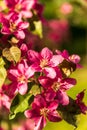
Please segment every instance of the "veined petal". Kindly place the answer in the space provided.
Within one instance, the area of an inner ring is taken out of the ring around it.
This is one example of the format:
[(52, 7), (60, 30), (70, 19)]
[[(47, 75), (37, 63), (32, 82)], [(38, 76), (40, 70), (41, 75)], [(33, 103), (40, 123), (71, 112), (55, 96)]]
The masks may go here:
[[(41, 95), (37, 95), (34, 99), (34, 102), (32, 102), (38, 106), (36, 107), (44, 108), (42, 107), (46, 107), (46, 102), (42, 96)], [(32, 105), (33, 107), (33, 104)]]
[(53, 56), (50, 61), (50, 66), (54, 67), (59, 65), (64, 59), (61, 55), (53, 55)]
[(10, 34), (11, 32), (8, 27), (3, 26), (2, 30), (1, 28), (1, 33), (4, 34)]
[(25, 37), (25, 33), (21, 30), (17, 30), (19, 31), (14, 32), (14, 35), (19, 39), (24, 39)]
[(47, 116), (47, 117), (49, 120), (50, 121), (54, 122), (58, 122), (62, 120), (61, 116), (59, 115), (57, 111), (50, 111)]
[(28, 59), (34, 63), (39, 61), (39, 53), (35, 51), (31, 50), (30, 49), (27, 53), (28, 55)]
[(27, 68), (29, 69), (26, 69), (25, 75), (27, 78), (27, 79), (33, 76), (35, 72), (35, 69), (34, 68), (30, 66), (30, 67)]
[(53, 111), (57, 109), (58, 105), (58, 102), (59, 101), (55, 100), (51, 102), (48, 108), (50, 111)]
[(21, 62), (19, 65), (18, 63), (18, 71), (20, 74), (24, 74), (24, 66)]
[(52, 84), (53, 83), (51, 79), (45, 76), (40, 76), (38, 80), (39, 80), (40, 83), (43, 87), (48, 89), (48, 86), (49, 88)]
[[(21, 75), (19, 74), (18, 70), (14, 69), (10, 69), (8, 74), (10, 77), (13, 76), (11, 77), (16, 77), (16, 78)], [(12, 76), (10, 76), (10, 75), (11, 75)]]
[(28, 28), (29, 24), (28, 22), (20, 22), (18, 25), (19, 30), (20, 29), (24, 29)]
[(70, 78), (65, 78), (67, 79), (63, 79), (61, 82), (61, 89), (63, 89), (67, 90), (73, 87), (76, 83), (76, 79)]
[(46, 59), (50, 60), (51, 57), (52, 59), (53, 54), (51, 50), (50, 50), (46, 47), (42, 49), (41, 53), (40, 53), (43, 58)]
[(21, 13), (23, 17), (30, 18), (31, 18), (33, 14), (32, 13), (32, 12), (28, 10), (29, 11), (25, 10), (23, 10), (19, 13)]
[(45, 67), (44, 72), (46, 75), (48, 77), (52, 79), (54, 79), (56, 76), (57, 75), (55, 69), (54, 69), (50, 67)]
[(69, 103), (69, 98), (67, 94), (66, 93), (66, 92), (59, 90), (57, 93), (57, 98), (59, 103), (63, 105), (68, 105)]
[[(37, 126), (33, 129), (36, 130), (42, 130), (46, 125), (46, 119), (42, 116), (38, 118), (36, 118), (35, 126)], [(35, 119), (34, 120), (35, 122)]]
[(27, 83), (18, 83), (18, 85), (17, 85), (19, 93), (22, 95), (26, 94), (28, 88)]
[(32, 109), (30, 110), (26, 110), (24, 113), (24, 114), (26, 117), (31, 119), (34, 118), (40, 117), (40, 113), (39, 113), (38, 109)]

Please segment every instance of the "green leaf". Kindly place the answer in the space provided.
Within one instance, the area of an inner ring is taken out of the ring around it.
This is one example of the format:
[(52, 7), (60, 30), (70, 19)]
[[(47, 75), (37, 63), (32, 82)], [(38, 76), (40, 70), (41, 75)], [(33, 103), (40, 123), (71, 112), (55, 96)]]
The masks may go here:
[(43, 37), (42, 32), (42, 25), (41, 21), (34, 21), (33, 24), (34, 22), (35, 30), (31, 32), (34, 34), (37, 35), (41, 38)]
[(0, 87), (2, 87), (2, 85), (3, 85), (7, 75), (6, 68), (5, 70), (4, 66), (0, 66)]
[(31, 94), (22, 95), (18, 94), (18, 96), (17, 94), (13, 101), (10, 108), (10, 113), (9, 118), (10, 120), (14, 118), (15, 118), (16, 114), (22, 112), (20, 113), (24, 112), (28, 107), (29, 109), (30, 102), (31, 104), (32, 96)]
[(9, 49), (10, 48), (5, 48), (2, 53), (3, 56), (9, 61), (15, 61), (17, 63), (20, 59), (21, 55), (21, 51), (18, 47), (14, 46), (13, 46)]
[(34, 84), (30, 90), (30, 93), (35, 96), (38, 94), (40, 94), (40, 89), (38, 85)]
[(10, 52), (13, 58), (16, 63), (20, 60), (21, 54), (21, 52), (19, 48), (15, 46), (13, 46), (10, 48)]
[(2, 55), (9, 61), (13, 61), (13, 58), (10, 52), (9, 48), (5, 48), (4, 50), (3, 48)]
[(75, 101), (76, 100), (74, 100), (71, 98), (69, 98), (70, 102), (67, 106), (60, 105), (59, 104), (58, 111), (64, 120), (68, 123), (72, 125), (77, 128), (77, 115), (81, 113), (81, 112), (78, 106)]
[(5, 63), (2, 57), (0, 57), (0, 66), (4, 66), (5, 64)]

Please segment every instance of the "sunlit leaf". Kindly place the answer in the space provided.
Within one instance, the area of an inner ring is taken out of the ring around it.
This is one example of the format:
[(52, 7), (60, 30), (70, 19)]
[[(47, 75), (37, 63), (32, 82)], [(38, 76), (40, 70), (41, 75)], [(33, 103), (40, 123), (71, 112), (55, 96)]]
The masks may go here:
[(0, 66), (4, 66), (5, 64), (5, 63), (2, 57), (0, 57)]
[(35, 30), (31, 32), (36, 35), (38, 35), (41, 39), (43, 37), (42, 34), (42, 25), (41, 21), (34, 21)]
[(9, 48), (5, 48), (4, 50), (3, 48), (2, 55), (9, 61), (13, 61), (13, 57), (12, 56), (10, 53), (10, 52)]
[(40, 90), (39, 86), (35, 84), (36, 85), (33, 85), (30, 91), (31, 94), (35, 96), (35, 95), (40, 94)]
[(13, 45), (10, 49), (10, 52), (15, 62), (18, 62), (19, 61), (21, 56), (21, 52), (19, 48), (14, 46)]
[(3, 56), (9, 61), (13, 61), (18, 62), (19, 61), (21, 56), (21, 52), (19, 48), (15, 46), (13, 46), (9, 49), (10, 48), (5, 48), (2, 53)]
[(14, 118), (15, 118), (15, 117), (17, 113), (21, 113), (24, 112), (28, 107), (29, 109), (29, 104), (30, 104), (32, 99), (32, 95), (31, 94), (21, 95), (18, 94), (14, 99), (11, 105), (10, 109), (10, 113), (9, 118), (10, 120)]
[(7, 75), (6, 68), (5, 70), (4, 66), (0, 66), (0, 87), (2, 87), (2, 85), (3, 85)]

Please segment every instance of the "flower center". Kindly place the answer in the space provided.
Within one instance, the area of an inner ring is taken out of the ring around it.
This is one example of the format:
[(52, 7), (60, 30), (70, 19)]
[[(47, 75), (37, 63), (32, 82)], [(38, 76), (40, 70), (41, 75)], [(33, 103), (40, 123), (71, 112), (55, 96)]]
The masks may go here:
[(40, 63), (40, 67), (43, 68), (47, 66), (48, 64), (48, 60), (46, 59), (42, 59)]
[(10, 22), (10, 31), (13, 32), (16, 30), (16, 24), (15, 24), (12, 22)]
[(17, 12), (21, 11), (22, 6), (20, 5), (22, 4), (18, 4), (15, 6), (15, 9)]
[(54, 82), (52, 86), (52, 88), (56, 93), (60, 87), (60, 83), (58, 82)]
[(28, 81), (27, 80), (25, 76), (23, 75), (18, 77), (18, 82), (24, 83)]
[(40, 109), (40, 115), (44, 115), (42, 116), (46, 117), (49, 111), (45, 106), (44, 108)]

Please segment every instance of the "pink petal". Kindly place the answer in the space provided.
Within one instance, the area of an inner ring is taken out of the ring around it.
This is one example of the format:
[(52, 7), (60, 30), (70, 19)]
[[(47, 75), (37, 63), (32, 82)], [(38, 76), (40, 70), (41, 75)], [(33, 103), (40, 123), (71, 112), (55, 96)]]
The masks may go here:
[(31, 18), (33, 14), (32, 13), (32, 12), (28, 10), (29, 11), (24, 10), (23, 12), (23, 9), (20, 13), (22, 14), (22, 16), (27, 18)]
[(52, 59), (53, 52), (52, 54), (52, 50), (51, 52), (46, 46), (43, 50), (42, 48), (41, 55), (44, 59), (46, 59), (50, 60), (51, 57)]
[(67, 90), (73, 87), (76, 83), (76, 79), (70, 78), (65, 78), (67, 79), (63, 79), (61, 82), (61, 89), (63, 89)]
[(39, 53), (35, 51), (31, 50), (30, 49), (27, 53), (28, 55), (28, 59), (34, 63), (39, 61)]
[(1, 30), (1, 33), (4, 34), (10, 34), (12, 32), (9, 30), (10, 29), (4, 26)]
[(35, 69), (32, 67), (28, 67), (30, 68), (26, 69), (25, 75), (27, 78), (27, 79), (33, 76), (35, 72)]
[(76, 63), (80, 62), (80, 56), (74, 54), (69, 57), (69, 58), (72, 62)]
[(48, 68), (49, 67), (45, 67), (44, 72), (46, 75), (48, 77), (52, 79), (54, 79), (56, 76), (57, 75), (55, 69), (54, 69), (50, 67)]
[(37, 109), (26, 110), (24, 113), (24, 114), (26, 117), (31, 119), (34, 118), (40, 117), (40, 114), (38, 109), (36, 108)]
[(50, 111), (53, 111), (57, 109), (58, 105), (58, 102), (59, 101), (55, 100), (51, 102), (48, 108)]
[(60, 91), (57, 92), (57, 96), (58, 102), (62, 104), (63, 105), (68, 105), (69, 103), (69, 98), (67, 94), (65, 93), (67, 92), (64, 92), (60, 90)]
[(24, 39), (25, 37), (25, 33), (21, 30), (17, 30), (19, 31), (14, 32), (14, 35), (19, 39)]
[(36, 128), (35, 126), (34, 130), (42, 130), (46, 125), (46, 119), (45, 118), (41, 116), (40, 118), (36, 118), (37, 121), (35, 122)]
[(36, 104), (38, 108), (39, 106), (41, 108), (46, 107), (46, 102), (42, 96), (41, 95), (37, 95), (34, 99), (34, 103), (33, 101), (34, 104), (32, 104), (32, 108), (34, 105), (35, 104)]
[(25, 29), (29, 27), (29, 23), (27, 22), (21, 22), (18, 24), (18, 28), (21, 29)]
[(17, 85), (19, 93), (22, 95), (26, 94), (26, 93), (28, 89), (27, 83), (18, 83), (18, 85)]
[(24, 74), (24, 69), (25, 69), (23, 64), (21, 63), (19, 64), (18, 65), (18, 71), (20, 74)]
[(55, 55), (51, 58), (50, 63), (52, 67), (54, 67), (59, 65), (64, 59), (61, 55)]
[(49, 88), (52, 84), (53, 82), (50, 80), (51, 79), (45, 76), (40, 76), (38, 80), (39, 80), (40, 83), (43, 87), (48, 89), (48, 86)]
[(58, 122), (62, 120), (61, 116), (59, 115), (57, 111), (52, 111), (50, 112), (49, 112), (47, 116), (49, 120), (50, 121), (54, 122)]
[(14, 69), (11, 69), (7, 72), (10, 72), (8, 74), (9, 78), (14, 80), (13, 77), (16, 78), (21, 75), (19, 74), (18, 70)]
[[(45, 93), (45, 97), (46, 101), (50, 102), (55, 100), (53, 99), (56, 97), (56, 93), (51, 89), (49, 90)], [(57, 103), (58, 105), (58, 102)]]

